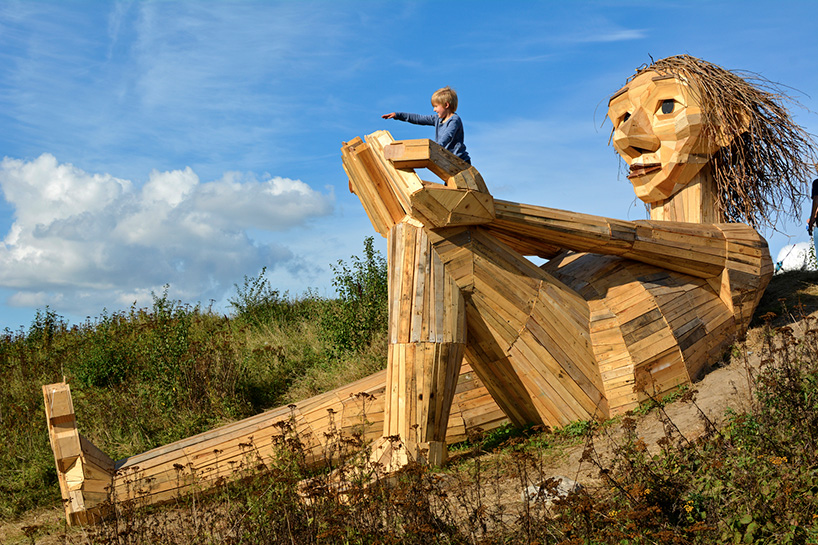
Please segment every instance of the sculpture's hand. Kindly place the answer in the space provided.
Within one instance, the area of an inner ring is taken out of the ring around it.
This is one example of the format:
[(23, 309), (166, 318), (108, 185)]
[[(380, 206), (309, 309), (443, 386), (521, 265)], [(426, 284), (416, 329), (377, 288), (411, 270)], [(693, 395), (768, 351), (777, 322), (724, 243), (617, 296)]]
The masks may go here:
[(488, 194), (488, 189), (479, 172), (467, 162), (459, 158), (432, 140), (423, 139), (395, 141), (384, 147), (384, 157), (392, 162), (395, 168), (402, 169), (428, 168), (450, 187), (476, 190)]
[(411, 216), (420, 221), (429, 228), (438, 228), (462, 225), (478, 225), (492, 222), (495, 218), (493, 198), (489, 194), (469, 189), (452, 188), (441, 184), (434, 184), (430, 183), (410, 195), (411, 211)]
[(430, 228), (436, 228), (459, 225), (472, 225), (490, 223), (495, 217), (493, 200), (480, 173), (473, 167), (432, 141), (425, 140), (414, 140), (398, 141), (384, 147), (384, 157), (392, 162), (396, 169), (404, 169), (427, 168), (437, 175), (446, 185), (424, 182), (424, 187), (415, 191), (410, 195), (411, 215)]

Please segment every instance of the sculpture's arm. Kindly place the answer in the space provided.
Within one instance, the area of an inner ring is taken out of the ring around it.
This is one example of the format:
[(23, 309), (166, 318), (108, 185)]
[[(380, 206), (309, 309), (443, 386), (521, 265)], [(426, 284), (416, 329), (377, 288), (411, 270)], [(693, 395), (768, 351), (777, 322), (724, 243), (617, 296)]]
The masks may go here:
[[(654, 221), (625, 221), (493, 199), (477, 170), (430, 140), (395, 141), (383, 130), (368, 136), (365, 143), (357, 138), (343, 147), (344, 165), (350, 176), (351, 187), (360, 198), (378, 231), (385, 237), (391, 227), (409, 215), (431, 229), (462, 225), (481, 225), (521, 254), (551, 258), (564, 249), (620, 256), (703, 278), (717, 280), (728, 267), (746, 270), (747, 274), (758, 276), (765, 259), (769, 261), (765, 240), (747, 225), (729, 224), (729, 230), (725, 225)], [(444, 181), (446, 185), (420, 181), (414, 168), (427, 168)]]
[(716, 279), (729, 267), (751, 255), (756, 258), (766, 251), (766, 243), (750, 226), (732, 225), (728, 231), (718, 225), (655, 221), (626, 221), (492, 199), (480, 172), (430, 140), (409, 140), (393, 142), (383, 147), (383, 157), (397, 169), (402, 171), (426, 167), (444, 181), (446, 185), (427, 183), (409, 195), (409, 214), (431, 228), (480, 224), (522, 254), (552, 257), (562, 249), (620, 256), (703, 278)]
[[(742, 224), (702, 224), (656, 221), (626, 221), (505, 201), (495, 200), (496, 219), (485, 227), (521, 253), (553, 258), (555, 248), (620, 256), (703, 278), (716, 278), (729, 267), (734, 268), (747, 261), (748, 271), (759, 268), (767, 251), (766, 241), (750, 227)], [(515, 239), (522, 241), (515, 246)]]

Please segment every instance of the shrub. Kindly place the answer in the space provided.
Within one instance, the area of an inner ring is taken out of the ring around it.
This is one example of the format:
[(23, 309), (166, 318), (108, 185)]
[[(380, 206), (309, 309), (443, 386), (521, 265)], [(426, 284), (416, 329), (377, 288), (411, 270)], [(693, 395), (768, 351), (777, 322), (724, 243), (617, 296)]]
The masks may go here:
[(338, 293), (338, 300), (326, 310), (322, 318), (322, 325), (329, 340), (336, 352), (351, 351), (358, 351), (369, 343), (375, 335), (388, 329), (388, 283), (386, 259), (375, 249), (373, 237), (367, 237), (364, 242), (364, 258), (353, 256), (351, 266), (339, 259), (338, 265), (332, 266), (334, 274), (333, 285)]
[(264, 266), (256, 277), (244, 276), (243, 285), (234, 284), (237, 294), (229, 299), (229, 303), (235, 312), (235, 317), (242, 322), (255, 327), (259, 327), (272, 324), (289, 324), (302, 319), (313, 319), (323, 306), (323, 301), (311, 290), (307, 290), (302, 297), (290, 297), (288, 292), (282, 293), (273, 287), (266, 275), (267, 270)]

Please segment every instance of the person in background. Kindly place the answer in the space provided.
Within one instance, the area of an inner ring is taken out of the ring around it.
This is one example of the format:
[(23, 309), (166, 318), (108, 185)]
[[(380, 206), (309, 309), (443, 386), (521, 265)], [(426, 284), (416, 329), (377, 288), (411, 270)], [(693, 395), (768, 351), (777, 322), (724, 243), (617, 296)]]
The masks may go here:
[[(810, 214), (807, 228), (809, 235), (815, 238), (815, 231), (814, 229), (818, 213), (818, 177), (812, 182), (811, 197), (811, 203)], [(814, 240), (814, 245), (818, 246), (817, 241)], [(816, 172), (818, 172), (818, 164), (816, 164)]]

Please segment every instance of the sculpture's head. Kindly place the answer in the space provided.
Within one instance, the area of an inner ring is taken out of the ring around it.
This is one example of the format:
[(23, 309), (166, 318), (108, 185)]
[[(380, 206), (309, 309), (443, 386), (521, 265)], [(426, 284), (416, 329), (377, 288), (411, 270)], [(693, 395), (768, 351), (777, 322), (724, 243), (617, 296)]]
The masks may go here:
[(714, 203), (729, 221), (745, 221), (753, 225), (760, 220), (770, 222), (770, 213), (778, 211), (787, 196), (796, 215), (806, 171), (815, 154), (810, 136), (792, 121), (786, 110), (779, 104), (782, 94), (766, 91), (772, 85), (763, 80), (751, 83), (747, 78), (702, 60), (685, 55), (660, 60), (639, 69), (609, 101), (608, 116), (613, 124), (612, 144), (630, 167), (629, 177), (638, 198), (647, 203), (655, 203), (670, 198), (689, 183), (706, 165), (710, 165), (717, 186), (718, 202)]
[(628, 178), (633, 185), (637, 197), (648, 204), (667, 199), (683, 187), (708, 163), (711, 156), (720, 147), (712, 136), (705, 134), (702, 111), (696, 81), (687, 81), (684, 77), (648, 70), (640, 73), (610, 99), (608, 114), (614, 126), (612, 141), (616, 150), (630, 166)]

